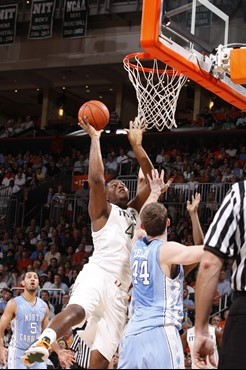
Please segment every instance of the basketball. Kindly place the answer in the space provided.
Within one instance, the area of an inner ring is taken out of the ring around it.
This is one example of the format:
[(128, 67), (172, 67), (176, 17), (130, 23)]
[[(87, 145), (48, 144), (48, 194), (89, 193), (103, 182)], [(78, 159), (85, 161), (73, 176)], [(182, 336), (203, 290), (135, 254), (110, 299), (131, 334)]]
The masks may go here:
[(83, 104), (80, 108), (78, 114), (78, 118), (82, 119), (86, 116), (88, 118), (89, 122), (96, 130), (100, 130), (104, 128), (108, 123), (109, 122), (110, 114), (108, 109), (107, 106), (100, 101), (95, 100), (91, 100)]

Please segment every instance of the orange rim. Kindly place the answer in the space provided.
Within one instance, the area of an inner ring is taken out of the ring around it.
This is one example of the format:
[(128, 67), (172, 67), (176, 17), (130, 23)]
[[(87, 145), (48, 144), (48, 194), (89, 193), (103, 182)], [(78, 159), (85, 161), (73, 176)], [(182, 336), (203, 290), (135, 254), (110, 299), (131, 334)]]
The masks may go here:
[(152, 60), (157, 59), (154, 57), (150, 55), (152, 54), (146, 53), (141, 53), (137, 52), (135, 53), (129, 54), (125, 57), (123, 61), (125, 65), (129, 66), (132, 69), (136, 70), (136, 69), (141, 72), (143, 72), (143, 71), (148, 73), (152, 72), (156, 74), (161, 74), (165, 73), (170, 76), (174, 75), (175, 74), (177, 76), (181, 75), (181, 73), (172, 69), (160, 69), (150, 68), (142, 66), (139, 66), (130, 62), (131, 59), (135, 59), (144, 60), (142, 59), (148, 60)]

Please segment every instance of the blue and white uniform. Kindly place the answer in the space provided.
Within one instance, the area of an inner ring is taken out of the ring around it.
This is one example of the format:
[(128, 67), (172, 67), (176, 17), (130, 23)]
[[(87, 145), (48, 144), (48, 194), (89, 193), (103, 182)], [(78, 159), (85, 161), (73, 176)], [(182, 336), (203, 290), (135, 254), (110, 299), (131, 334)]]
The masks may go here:
[[(35, 305), (33, 306), (21, 295), (13, 299), (15, 300), (17, 306), (15, 318), (11, 322), (12, 336), (10, 344), (8, 350), (8, 369), (26, 369), (30, 368), (24, 365), (20, 358), (33, 342), (37, 340), (41, 334), (42, 330), (42, 323), (44, 319), (46, 314), (47, 306), (44, 301), (37, 297)], [(46, 369), (46, 363), (37, 363), (31, 367), (31, 369)]]
[(133, 286), (132, 305), (132, 316), (129, 321), (120, 347), (120, 356), (118, 368), (129, 369), (146, 369), (150, 368), (157, 369), (184, 369), (184, 361), (183, 350), (179, 333), (182, 326), (183, 314), (183, 288), (184, 272), (182, 266), (177, 266), (177, 273), (174, 279), (167, 277), (163, 272), (160, 265), (160, 249), (163, 244), (163, 240), (154, 240), (150, 242), (145, 238), (141, 238), (134, 246), (131, 256), (132, 282)]

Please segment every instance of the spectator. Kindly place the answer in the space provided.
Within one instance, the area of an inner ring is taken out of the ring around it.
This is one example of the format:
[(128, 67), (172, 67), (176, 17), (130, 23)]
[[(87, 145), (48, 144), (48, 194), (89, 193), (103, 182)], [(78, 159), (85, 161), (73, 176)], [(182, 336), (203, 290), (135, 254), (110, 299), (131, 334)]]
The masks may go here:
[(47, 174), (48, 176), (53, 178), (57, 175), (60, 174), (61, 171), (60, 170), (56, 165), (54, 161), (52, 160), (47, 166)]
[(47, 262), (49, 266), (52, 258), (56, 258), (57, 262), (59, 263), (61, 259), (61, 255), (59, 251), (58, 252), (58, 247), (54, 242), (50, 247), (50, 251), (45, 254), (45, 259)]
[(217, 292), (218, 291), (220, 296), (227, 294), (229, 296), (231, 293), (231, 288), (230, 283), (227, 279), (226, 281), (226, 272), (223, 268), (220, 272), (217, 288)]
[(39, 166), (36, 170), (36, 175), (37, 179), (39, 182), (40, 183), (44, 181), (46, 177), (45, 173), (43, 171), (42, 173), (42, 168), (40, 167)]
[(61, 277), (61, 282), (67, 285), (68, 287), (69, 285), (69, 279), (66, 275), (65, 273), (65, 269), (64, 266), (59, 266), (57, 272)]
[(203, 116), (201, 114), (197, 114), (196, 117), (196, 118), (192, 123), (191, 127), (196, 127), (198, 128), (203, 127), (205, 126), (205, 122)]
[(57, 314), (66, 308), (67, 305), (69, 301), (69, 294), (63, 294), (62, 299), (62, 300), (61, 304), (56, 305), (55, 310), (55, 314)]
[(48, 270), (47, 273), (42, 273), (40, 274), (40, 278), (43, 283), (43, 289), (48, 290), (49, 290), (54, 282), (54, 275), (52, 271), (50, 270)]
[(236, 126), (238, 129), (242, 129), (246, 128), (246, 114), (245, 112), (241, 112), (241, 114), (239, 118), (238, 118), (236, 122)]
[(82, 155), (80, 155), (78, 160), (74, 163), (74, 175), (81, 175), (85, 174), (84, 160), (84, 156)]
[(0, 273), (0, 290), (5, 289), (3, 288), (8, 288), (7, 284), (5, 284), (7, 283), (3, 281), (3, 275), (4, 274)]
[(54, 191), (53, 187), (49, 187), (47, 196), (46, 201), (46, 203), (44, 205), (45, 209), (50, 209), (52, 200), (54, 195)]
[(26, 269), (28, 265), (32, 265), (32, 261), (29, 257), (28, 253), (26, 249), (24, 249), (21, 253), (20, 259), (18, 260), (17, 264), (17, 268), (19, 272), (21, 272), (25, 269)]
[(3, 181), (2, 179), (2, 184), (3, 186), (8, 187), (10, 185), (10, 181), (13, 180), (13, 181), (15, 180), (15, 176), (10, 169), (8, 169), (5, 175)]
[(83, 215), (87, 212), (89, 197), (89, 186), (88, 181), (84, 181), (83, 184), (83, 186), (75, 192), (75, 195), (77, 199), (77, 206), (79, 209), (78, 213)]
[(112, 155), (109, 155), (107, 160), (105, 164), (105, 170), (107, 174), (109, 174), (116, 175), (117, 171), (117, 166), (118, 168), (117, 162), (113, 157)]
[(2, 302), (1, 300), (0, 303), (0, 314), (1, 316), (8, 302), (12, 299), (13, 295), (13, 293), (7, 288), (2, 288), (2, 292), (1, 292), (3, 296)]
[(14, 180), (15, 185), (19, 186), (20, 188), (24, 186), (26, 182), (26, 179), (25, 174), (21, 173), (23, 172), (19, 170), (16, 176), (15, 177), (15, 182)]
[(196, 180), (195, 174), (192, 172), (190, 176), (190, 180), (187, 183), (188, 186), (191, 192), (192, 191), (194, 193), (198, 190), (199, 182), (197, 181)]
[(57, 193), (55, 193), (52, 199), (53, 213), (52, 217), (54, 218), (56, 224), (57, 224), (60, 216), (64, 215), (65, 211), (66, 194), (63, 192), (63, 188), (61, 184), (60, 186), (59, 184)]
[[(60, 289), (64, 291), (66, 295), (68, 292), (68, 286), (66, 284), (62, 283), (61, 279), (61, 275), (59, 274), (55, 274), (54, 277), (54, 282), (51, 286), (50, 289)], [(57, 294), (55, 293), (51, 293), (53, 296)]]
[(122, 148), (120, 148), (119, 153), (119, 155), (116, 160), (117, 162), (118, 167), (120, 171), (120, 175), (127, 175), (130, 171), (130, 164), (128, 156), (125, 154), (125, 150)]
[(88, 257), (89, 255), (85, 250), (85, 244), (81, 242), (78, 247), (78, 251), (74, 254), (72, 261), (72, 266), (79, 265), (82, 267), (82, 262), (84, 257)]
[(30, 225), (28, 225), (25, 231), (27, 234), (31, 231), (35, 233), (36, 234), (40, 232), (40, 227), (41, 226), (37, 225), (37, 223), (36, 219), (33, 218), (32, 220), (31, 218)]
[(210, 324), (219, 330), (221, 330), (220, 326), (221, 320), (220, 316), (219, 315), (216, 315), (212, 316), (210, 320)]
[(49, 292), (46, 290), (42, 290), (40, 296), (41, 299), (47, 303), (49, 310), (49, 320), (51, 320), (55, 315), (55, 310), (53, 305), (49, 302), (50, 296)]

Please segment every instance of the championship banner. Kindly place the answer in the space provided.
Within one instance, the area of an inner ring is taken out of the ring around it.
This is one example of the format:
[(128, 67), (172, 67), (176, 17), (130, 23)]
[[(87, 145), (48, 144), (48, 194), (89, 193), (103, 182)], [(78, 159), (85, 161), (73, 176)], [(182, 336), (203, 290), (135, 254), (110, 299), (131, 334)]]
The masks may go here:
[(9, 4), (7, 5), (0, 5), (0, 45), (4, 45), (13, 44), (15, 40), (16, 26), (17, 17), (18, 11), (18, 5), (16, 4)]
[(39, 39), (52, 37), (53, 24), (53, 20), (56, 2), (56, 0), (49, 0), (51, 1), (43, 0), (33, 0), (32, 4), (31, 17), (29, 32), (29, 39)]
[[(71, 191), (75, 191), (82, 188), (85, 181), (88, 181), (88, 175), (75, 175), (73, 176), (72, 177)], [(113, 176), (114, 175), (108, 174), (104, 174), (105, 182), (110, 180)]]
[(87, 26), (87, 22), (88, 12), (86, 7), (85, 0), (76, 0), (78, 1), (65, 0), (64, 12), (63, 23), (63, 37), (66, 38), (77, 38), (82, 37), (86, 35)]

